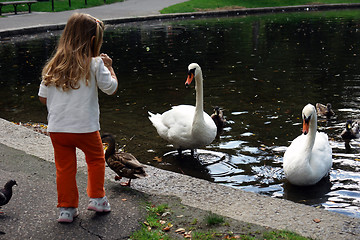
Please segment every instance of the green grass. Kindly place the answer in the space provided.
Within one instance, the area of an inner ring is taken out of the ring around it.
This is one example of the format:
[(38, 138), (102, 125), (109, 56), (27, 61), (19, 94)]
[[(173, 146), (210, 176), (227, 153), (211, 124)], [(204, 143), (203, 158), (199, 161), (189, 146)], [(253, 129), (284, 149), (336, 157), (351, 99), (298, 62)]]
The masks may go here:
[[(280, 231), (275, 231), (265, 232), (263, 233), (261, 238), (260, 239), (272, 240), (309, 240), (309, 239), (292, 232), (284, 230)], [(224, 233), (218, 233), (215, 231), (202, 232), (194, 231), (192, 235), (192, 240), (213, 240), (224, 239), (224, 235)], [(231, 234), (232, 233), (225, 235), (226, 237), (225, 239), (230, 239), (253, 240), (257, 240), (260, 238), (258, 238), (251, 236), (241, 235)]]
[(162, 14), (169, 13), (194, 12), (208, 9), (212, 9), (230, 7), (241, 7), (250, 8), (265, 7), (288, 6), (296, 5), (315, 4), (323, 4), (346, 3), (358, 3), (358, 0), (313, 0), (315, 1), (307, 0), (189, 0), (189, 1), (171, 6), (160, 11)]
[(205, 220), (208, 225), (210, 226), (222, 223), (224, 223), (224, 217), (221, 216), (213, 213), (210, 213), (210, 214), (206, 216)]
[(160, 215), (164, 213), (165, 213), (165, 212), (168, 208), (167, 204), (161, 204), (157, 206), (149, 206), (149, 204), (146, 208), (146, 209), (150, 214), (155, 215)]
[(162, 230), (164, 226), (160, 223), (161, 217), (161, 216), (165, 211), (168, 207), (166, 204), (162, 204), (158, 206), (152, 206), (149, 204), (147, 204), (146, 209), (148, 214), (146, 218), (146, 219), (142, 225), (141, 229), (133, 233), (130, 238), (132, 240), (149, 240), (147, 239), (158, 240), (162, 239), (164, 240), (168, 240), (170, 239), (163, 230)]
[[(69, 0), (54, 0), (54, 10), (55, 12), (71, 10), (86, 8), (97, 6), (104, 5), (104, 0), (87, 0), (87, 5), (85, 5), (85, 0), (71, 0), (71, 9), (69, 6)], [(39, 2), (31, 5), (31, 10), (34, 12), (52, 12), (52, 1), (50, 0), (49, 1), (43, 2)], [(9, 6), (4, 6), (2, 9), (2, 13), (4, 13), (8, 12), (13, 13), (14, 9), (12, 5), (7, 5)], [(19, 13), (20, 12), (23, 11), (27, 12), (28, 11), (28, 7), (25, 3), (24, 5), (19, 5), (17, 9)], [(106, 0), (106, 4), (110, 4), (112, 3), (125, 1), (123, 0)], [(1, 0), (1, 2), (11, 1), (15, 1), (13, 0)]]
[(263, 234), (263, 238), (269, 240), (307, 240), (308, 238), (303, 237), (295, 233), (288, 231), (284, 230), (282, 231), (276, 231), (266, 232)]
[[(204, 227), (200, 227), (196, 230), (188, 232), (193, 240), (209, 240), (232, 239), (254, 240), (258, 239), (277, 240), (305, 240), (309, 239), (287, 230), (277, 231), (254, 232), (248, 235), (242, 234), (236, 234), (232, 232), (220, 232), (215, 229), (220, 224), (226, 224), (224, 217), (210, 212), (210, 213), (204, 216), (204, 222), (209, 227), (205, 227), (209, 230), (205, 230)], [(175, 239), (170, 234), (171, 230), (173, 233), (175, 230), (172, 225), (168, 218), (162, 216), (163, 213), (171, 211), (166, 203), (156, 206), (147, 203), (145, 208), (147, 212), (146, 220), (142, 224), (141, 229), (135, 232), (130, 236), (129, 240), (168, 240)], [(199, 224), (197, 219), (190, 222), (186, 225), (183, 221), (182, 226), (183, 227), (190, 230), (192, 224)], [(170, 226), (169, 230), (165, 231), (163, 227)], [(176, 235), (180, 238), (182, 235)], [(236, 229), (240, 231), (242, 229)], [(260, 237), (254, 237), (255, 235)]]
[(201, 232), (195, 231), (192, 235), (192, 240), (209, 240), (218, 239), (224, 235), (220, 234), (222, 235), (216, 235), (218, 234), (214, 231), (205, 232)]
[[(345, 3), (358, 3), (358, 0), (285, 0), (190, 0), (188, 1), (171, 6), (160, 11), (162, 14), (169, 13), (194, 12), (203, 10), (220, 8), (231, 7), (237, 7), (254, 8), (261, 7), (284, 6), (312, 4), (322, 4)], [(71, 0), (71, 7), (69, 7), (69, 0), (54, 0), (54, 11), (56, 12), (86, 8), (125, 1), (123, 0), (106, 0), (105, 4), (103, 0), (87, 0), (87, 5), (85, 5), (85, 0)], [(45, 12), (52, 12), (52, 1), (50, 0), (45, 2), (39, 2), (31, 6), (32, 11)], [(2, 13), (14, 12), (13, 6), (9, 5), (2, 8)], [(18, 5), (18, 11), (28, 11), (27, 5)], [(1, 1), (15, 1), (13, 0), (0, 0)]]

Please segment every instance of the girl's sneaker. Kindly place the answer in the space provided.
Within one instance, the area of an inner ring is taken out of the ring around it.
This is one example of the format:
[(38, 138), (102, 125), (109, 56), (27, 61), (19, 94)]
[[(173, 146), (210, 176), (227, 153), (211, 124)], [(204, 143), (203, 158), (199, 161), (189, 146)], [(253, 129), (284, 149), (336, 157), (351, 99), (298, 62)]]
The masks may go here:
[(62, 208), (61, 206), (59, 217), (57, 221), (61, 223), (69, 223), (73, 222), (73, 219), (78, 216), (78, 209), (76, 208)]
[(106, 196), (102, 197), (104, 198), (90, 198), (88, 208), (86, 209), (98, 212), (110, 212), (111, 210), (111, 209), (110, 205)]

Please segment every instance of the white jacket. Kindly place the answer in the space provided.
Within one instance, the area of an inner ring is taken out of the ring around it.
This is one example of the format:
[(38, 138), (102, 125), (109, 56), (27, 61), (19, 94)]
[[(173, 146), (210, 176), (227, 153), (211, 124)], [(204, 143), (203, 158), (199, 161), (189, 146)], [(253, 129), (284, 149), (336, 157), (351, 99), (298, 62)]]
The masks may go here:
[(38, 96), (45, 98), (47, 98), (48, 120), (48, 131), (51, 132), (87, 133), (100, 130), (99, 117), (100, 113), (98, 101), (98, 88), (108, 95), (112, 94), (116, 91), (118, 83), (116, 79), (112, 78), (110, 71), (105, 66), (100, 56), (92, 59), (90, 68), (91, 74), (90, 80), (87, 87), (84, 80), (79, 81), (81, 87), (77, 89), (71, 89), (65, 92), (61, 88), (57, 88), (54, 86), (45, 86), (42, 82), (40, 85)]

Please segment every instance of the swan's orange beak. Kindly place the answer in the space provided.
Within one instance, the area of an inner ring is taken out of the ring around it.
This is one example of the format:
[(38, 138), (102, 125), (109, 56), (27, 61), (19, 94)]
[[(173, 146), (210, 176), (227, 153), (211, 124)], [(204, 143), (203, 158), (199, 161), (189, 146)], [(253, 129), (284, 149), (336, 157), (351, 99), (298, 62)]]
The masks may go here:
[(309, 131), (309, 121), (305, 121), (307, 120), (305, 118), (303, 121), (303, 130), (302, 131), (305, 136)]
[(190, 72), (188, 75), (187, 79), (185, 83), (185, 86), (188, 87), (191, 83), (194, 77), (194, 74)]

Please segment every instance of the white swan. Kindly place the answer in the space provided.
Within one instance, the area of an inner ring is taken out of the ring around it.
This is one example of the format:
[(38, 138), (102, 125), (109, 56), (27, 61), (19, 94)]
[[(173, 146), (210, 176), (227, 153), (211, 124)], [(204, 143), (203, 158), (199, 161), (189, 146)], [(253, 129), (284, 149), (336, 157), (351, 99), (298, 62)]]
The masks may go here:
[(328, 136), (324, 133), (317, 132), (317, 115), (314, 105), (309, 104), (304, 107), (302, 112), (303, 122), (303, 134), (294, 139), (290, 146), (287, 149), (284, 155), (283, 162), (283, 167), (286, 177), (290, 183), (301, 186), (314, 185), (327, 175), (332, 166), (332, 150), (328, 141)]
[(199, 65), (195, 63), (193, 63), (188, 66), (188, 77), (185, 84), (187, 87), (195, 77), (196, 101), (196, 106), (184, 105), (175, 106), (162, 114), (154, 114), (148, 111), (150, 120), (160, 136), (169, 142), (178, 150), (179, 154), (185, 149), (191, 149), (193, 154), (193, 150), (210, 144), (215, 138), (217, 133), (217, 128), (211, 117), (203, 111), (203, 78), (201, 69)]

